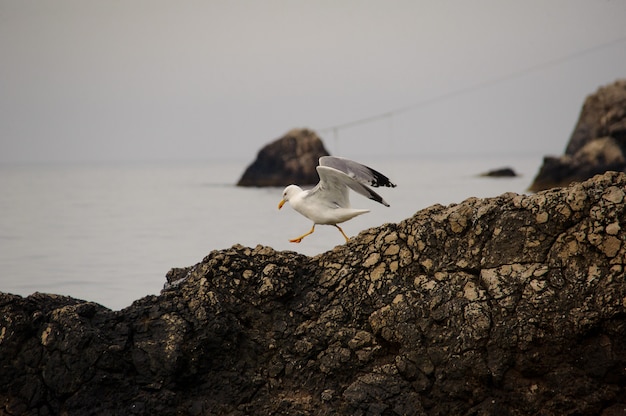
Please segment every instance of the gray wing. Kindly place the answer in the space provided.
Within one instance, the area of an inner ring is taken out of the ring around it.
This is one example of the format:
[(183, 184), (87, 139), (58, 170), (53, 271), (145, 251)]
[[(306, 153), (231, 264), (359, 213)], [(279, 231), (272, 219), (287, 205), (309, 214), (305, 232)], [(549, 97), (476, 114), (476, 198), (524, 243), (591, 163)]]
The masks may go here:
[(356, 192), (368, 198), (387, 206), (390, 206), (382, 197), (350, 175), (333, 167), (319, 165), (316, 169), (320, 177), (320, 181), (315, 188), (310, 191), (307, 197), (316, 198), (336, 207), (350, 208), (348, 188), (352, 189)]
[(390, 181), (388, 177), (377, 171), (369, 167), (345, 158), (329, 156), (324, 156), (319, 159), (319, 165), (333, 168), (342, 172), (362, 184), (377, 187), (383, 186), (388, 187), (396, 187), (396, 185)]

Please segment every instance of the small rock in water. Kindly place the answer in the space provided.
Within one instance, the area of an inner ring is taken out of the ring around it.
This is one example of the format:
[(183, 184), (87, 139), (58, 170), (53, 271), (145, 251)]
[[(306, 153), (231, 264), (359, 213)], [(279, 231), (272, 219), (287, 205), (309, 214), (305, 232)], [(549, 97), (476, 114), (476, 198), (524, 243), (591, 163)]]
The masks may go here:
[(517, 177), (518, 175), (513, 169), (509, 167), (505, 167), (503, 168), (502, 168), (491, 170), (481, 174), (480, 176), (487, 177)]

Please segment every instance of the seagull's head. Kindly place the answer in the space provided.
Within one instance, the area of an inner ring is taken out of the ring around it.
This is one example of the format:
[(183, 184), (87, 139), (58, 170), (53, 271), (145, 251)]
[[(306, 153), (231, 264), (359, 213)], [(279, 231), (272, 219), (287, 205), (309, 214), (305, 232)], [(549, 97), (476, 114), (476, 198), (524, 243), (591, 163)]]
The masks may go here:
[(290, 198), (297, 194), (302, 192), (302, 190), (299, 186), (295, 185), (288, 185), (284, 190), (282, 196), (282, 200), (279, 202), (278, 209), (281, 209), (286, 202), (290, 200)]

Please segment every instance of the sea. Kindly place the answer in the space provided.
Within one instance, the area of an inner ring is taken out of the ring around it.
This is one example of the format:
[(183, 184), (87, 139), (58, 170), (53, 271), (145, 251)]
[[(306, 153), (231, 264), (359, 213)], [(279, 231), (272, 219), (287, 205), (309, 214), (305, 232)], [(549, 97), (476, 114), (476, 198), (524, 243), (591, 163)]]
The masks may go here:
[[(311, 229), (311, 222), (287, 206), (277, 210), (283, 188), (242, 188), (235, 185), (251, 160), (208, 160), (188, 162), (153, 162), (38, 164), (0, 164), (0, 291), (25, 296), (38, 292), (64, 295), (98, 303), (114, 310), (123, 309), (144, 296), (157, 294), (162, 290), (168, 269), (195, 265), (212, 251), (224, 249), (236, 244), (253, 247), (259, 245), (297, 252), (312, 256), (325, 252), (346, 241), (333, 226), (317, 226), (315, 232), (296, 245), (287, 241)], [(368, 157), (358, 160), (387, 175), (397, 184), (397, 188), (379, 188), (378, 192), (390, 203), (389, 208), (352, 193), (352, 207), (371, 209), (370, 213), (355, 218), (341, 225), (347, 235), (354, 236), (364, 229), (402, 220), (431, 205), (459, 203), (470, 197), (494, 197), (506, 192), (526, 193), (542, 162), (542, 154), (521, 155), (450, 156), (387, 158)], [(503, 178), (481, 177), (481, 173), (501, 167), (511, 167), (519, 176)]]

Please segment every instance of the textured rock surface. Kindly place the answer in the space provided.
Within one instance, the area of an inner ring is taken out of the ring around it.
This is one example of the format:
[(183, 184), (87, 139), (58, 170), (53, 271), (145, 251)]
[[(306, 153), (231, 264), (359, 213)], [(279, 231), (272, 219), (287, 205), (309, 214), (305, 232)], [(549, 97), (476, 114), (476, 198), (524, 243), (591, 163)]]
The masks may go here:
[(568, 144), (564, 155), (560, 157), (546, 157), (530, 189), (535, 192), (557, 186), (566, 186), (575, 181), (583, 181), (593, 176), (610, 170), (619, 171), (626, 171), (626, 79), (601, 88), (585, 100), (578, 122)]
[(364, 231), (348, 243), (312, 258), (290, 252), (277, 252), (268, 247), (235, 247), (210, 253), (200, 264), (168, 272), (168, 288), (159, 296), (145, 297), (123, 311), (112, 312), (95, 304), (57, 296), (37, 294), (26, 298), (5, 294), (0, 296), (0, 414), (92, 414), (363, 415), (617, 415), (626, 409), (626, 200), (626, 174), (608, 173), (581, 184), (528, 196), (508, 194), (488, 199), (471, 198), (459, 204), (429, 207), (404, 221)]
[(263, 147), (259, 152), (256, 159), (246, 170), (239, 181), (237, 186), (286, 186), (290, 184), (307, 185), (316, 184), (319, 179), (316, 169), (320, 157), (329, 155), (321, 140), (314, 131), (307, 129), (293, 129), (281, 138)]

